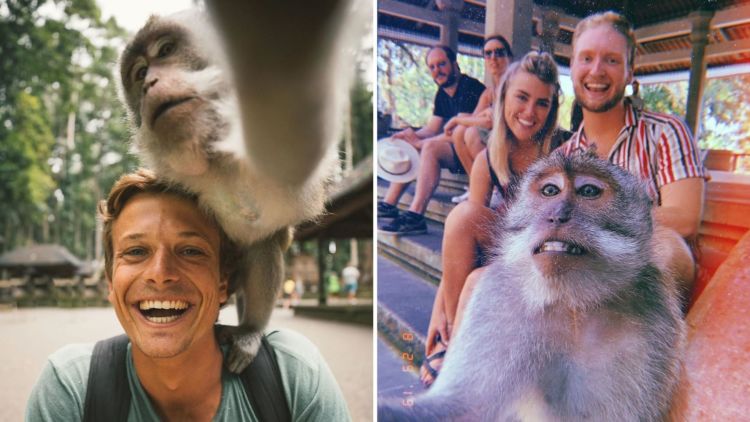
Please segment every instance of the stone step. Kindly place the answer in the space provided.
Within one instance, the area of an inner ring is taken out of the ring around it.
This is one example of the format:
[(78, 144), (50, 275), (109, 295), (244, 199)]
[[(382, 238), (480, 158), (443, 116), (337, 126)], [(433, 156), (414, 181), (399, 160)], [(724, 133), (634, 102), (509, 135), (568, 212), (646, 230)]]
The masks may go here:
[[(427, 209), (425, 211), (425, 216), (430, 219), (440, 223), (444, 223), (448, 213), (457, 205), (451, 202), (451, 198), (464, 192), (463, 187), (459, 193), (448, 193), (437, 191), (428, 203)], [(403, 210), (407, 210), (413, 200), (416, 186), (412, 183), (406, 190), (399, 200), (399, 208)], [(387, 190), (388, 183), (378, 178), (378, 200), (382, 200)]]
[(414, 370), (420, 366), (424, 355), (424, 345), (432, 307), (437, 290), (436, 286), (426, 282), (417, 275), (398, 265), (380, 253), (377, 260), (378, 268), (378, 331), (381, 338), (402, 354), (401, 359), (406, 358), (405, 365), (412, 361)]
[(378, 232), (378, 249), (380, 253), (419, 274), (422, 279), (437, 284), (441, 278), (442, 270), (441, 254), (442, 248), (443, 224), (427, 220), (428, 232), (425, 234), (400, 236)]

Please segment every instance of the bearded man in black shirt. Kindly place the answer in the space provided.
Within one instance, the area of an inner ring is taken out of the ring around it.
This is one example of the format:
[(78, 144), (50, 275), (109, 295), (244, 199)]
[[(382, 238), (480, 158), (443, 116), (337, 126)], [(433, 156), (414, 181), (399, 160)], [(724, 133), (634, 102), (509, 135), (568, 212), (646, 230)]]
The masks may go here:
[(409, 183), (391, 183), (383, 201), (378, 203), (378, 218), (394, 218), (391, 222), (380, 227), (380, 232), (394, 234), (415, 234), (427, 232), (423, 215), (428, 203), (438, 184), (441, 169), (446, 168), (455, 173), (465, 173), (467, 169), (463, 169), (453, 146), (451, 137), (443, 132), (443, 125), (449, 120), (460, 113), (473, 113), (485, 86), (477, 80), (461, 73), (453, 50), (447, 46), (437, 45), (427, 52), (426, 62), (432, 77), (439, 88), (435, 96), (433, 114), (425, 126), (417, 130), (407, 128), (391, 136), (406, 141), (420, 151), (420, 162), (415, 195), (408, 211), (400, 216), (396, 205)]

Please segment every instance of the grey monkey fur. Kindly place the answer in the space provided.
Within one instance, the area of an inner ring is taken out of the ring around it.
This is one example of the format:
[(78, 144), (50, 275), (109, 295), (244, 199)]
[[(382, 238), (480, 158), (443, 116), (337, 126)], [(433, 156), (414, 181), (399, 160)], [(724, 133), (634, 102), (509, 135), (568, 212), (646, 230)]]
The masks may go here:
[[(230, 282), (230, 291), (238, 291), (239, 327), (222, 327), (222, 338), (231, 338), (232, 345), (227, 364), (232, 371), (239, 372), (254, 358), (280, 288), (284, 271), (283, 256), (292, 238), (292, 225), (315, 217), (323, 211), (328, 186), (338, 159), (336, 146), (343, 98), (348, 86), (349, 72), (338, 65), (343, 59), (341, 40), (357, 37), (346, 37), (343, 17), (349, 5), (347, 0), (327, 0), (320, 13), (309, 15), (303, 27), (272, 13), (277, 6), (271, 4), (252, 10), (240, 3), (229, 2), (212, 4), (222, 33), (217, 33), (207, 14), (192, 10), (165, 17), (151, 17), (125, 49), (120, 62), (121, 92), (134, 128), (134, 148), (144, 164), (160, 177), (197, 194), (200, 206), (217, 220), (229, 237), (241, 247), (237, 268)], [(307, 31), (307, 38), (288, 39), (279, 36), (275, 44), (257, 43), (247, 46), (232, 38), (257, 36), (264, 32)], [(316, 60), (289, 66), (276, 59), (279, 54), (294, 55), (301, 52), (316, 55)], [(223, 35), (228, 38), (228, 54), (224, 55), (220, 39)], [(299, 108), (313, 103), (317, 108)], [(226, 23), (227, 14), (236, 20)], [(328, 73), (338, 74), (338, 81)], [(306, 155), (308, 149), (317, 151)]]
[[(535, 164), (525, 176), (498, 232), (499, 239), (492, 264), (485, 271), (468, 304), (463, 322), (450, 344), (442, 370), (429, 391), (414, 398), (411, 407), (399, 400), (383, 400), (377, 409), (380, 421), (407, 421), (445, 420), (656, 421), (665, 419), (680, 369), (680, 353), (684, 339), (684, 326), (671, 274), (659, 272), (653, 258), (651, 202), (642, 183), (621, 168), (596, 158), (594, 154), (577, 154), (570, 158), (557, 153)], [(573, 178), (605, 186), (615, 196), (600, 212), (592, 212), (584, 199), (571, 200), (572, 190), (545, 199), (539, 189), (549, 180), (560, 182)], [(535, 265), (533, 256), (550, 238), (583, 248), (586, 265), (551, 259), (560, 268), (556, 273)]]

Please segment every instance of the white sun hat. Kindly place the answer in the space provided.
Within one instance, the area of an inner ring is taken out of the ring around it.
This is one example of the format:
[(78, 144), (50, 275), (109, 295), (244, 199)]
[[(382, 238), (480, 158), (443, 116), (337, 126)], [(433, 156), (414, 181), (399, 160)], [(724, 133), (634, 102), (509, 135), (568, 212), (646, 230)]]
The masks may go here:
[(419, 153), (414, 146), (403, 140), (391, 138), (384, 138), (377, 143), (377, 173), (379, 177), (390, 182), (406, 183), (415, 179), (417, 175), (419, 164)]

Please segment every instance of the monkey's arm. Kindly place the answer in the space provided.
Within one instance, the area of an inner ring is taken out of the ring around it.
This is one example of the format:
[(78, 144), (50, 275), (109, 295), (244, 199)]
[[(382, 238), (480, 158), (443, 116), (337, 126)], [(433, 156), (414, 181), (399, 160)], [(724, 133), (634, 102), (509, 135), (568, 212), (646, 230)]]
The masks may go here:
[(342, 56), (340, 42), (344, 20), (342, 16), (349, 6), (349, 0), (323, 0), (309, 4), (305, 2), (252, 1), (246, 2), (209, 2), (208, 6), (224, 40), (238, 92), (248, 157), (261, 172), (283, 182), (295, 185), (304, 184), (338, 139), (339, 122), (344, 111), (340, 106), (348, 91), (348, 76), (353, 66), (349, 63), (339, 66)]
[(654, 209), (654, 216), (657, 222), (676, 231), (684, 238), (692, 238), (696, 236), (702, 218), (705, 184), (704, 178), (694, 177), (679, 180), (661, 187), (660, 191), (662, 204)]

